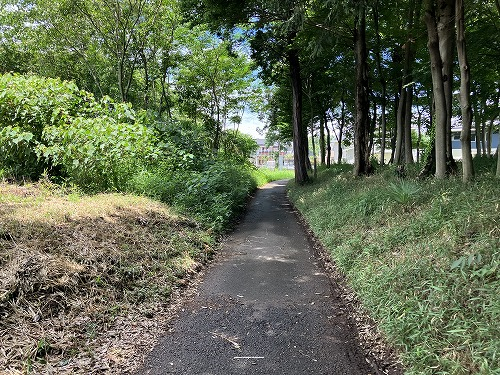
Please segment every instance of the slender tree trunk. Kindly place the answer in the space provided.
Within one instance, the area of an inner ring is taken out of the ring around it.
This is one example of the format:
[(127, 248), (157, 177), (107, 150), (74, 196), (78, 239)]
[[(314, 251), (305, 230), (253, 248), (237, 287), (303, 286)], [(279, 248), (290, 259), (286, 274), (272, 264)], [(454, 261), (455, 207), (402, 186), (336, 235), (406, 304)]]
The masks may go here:
[(456, 171), (457, 167), (453, 157), (452, 150), (451, 124), (452, 114), (453, 70), (454, 55), (455, 35), (454, 21), (455, 15), (455, 0), (438, 0), (437, 17), (437, 28), (439, 43), (439, 51), (441, 56), (442, 66), (442, 75), (446, 104), (446, 131), (445, 135), (446, 141), (447, 170), (449, 167), (452, 171)]
[(474, 101), (473, 99), (473, 105), (474, 109), (473, 113), (475, 132), (476, 154), (476, 156), (481, 156), (481, 118), (480, 111), (477, 104), (477, 97)]
[(497, 158), (497, 162), (496, 177), (499, 178), (500, 178), (500, 141), (497, 147), (496, 154)]
[(418, 113), (417, 124), (418, 133), (417, 136), (417, 163), (420, 163), (420, 154), (421, 136), (421, 130), (422, 116), (422, 112), (417, 109)]
[(486, 141), (486, 121), (483, 113), (481, 124), (481, 141), (482, 155), (484, 156), (488, 156), (487, 152)]
[(414, 20), (418, 18), (420, 7), (420, 1), (412, 0), (409, 4), (408, 13), (407, 36), (404, 46), (404, 58), (403, 75), (400, 99), (398, 110), (398, 114), (396, 152), (395, 162), (398, 164), (405, 163), (405, 164), (413, 162), (411, 142), (411, 122), (413, 91), (411, 86), (412, 78), (412, 65), (414, 58), (414, 42), (413, 38)]
[(494, 118), (489, 121), (488, 126), (486, 132), (486, 139), (487, 153), (488, 157), (491, 157), (492, 155), (492, 140), (493, 126), (495, 118)]
[(373, 112), (373, 116), (371, 122), (371, 126), (368, 146), (367, 151), (370, 154), (368, 158), (370, 160), (373, 155), (374, 157), (374, 142), (375, 132), (377, 120), (377, 106), (374, 100)]
[(325, 134), (325, 125), (323, 116), (320, 116), (320, 131), (319, 135), (320, 151), (320, 162), (322, 166), (326, 165), (326, 155)]
[(439, 49), (439, 42), (434, 5), (432, 0), (426, 0), (426, 11), (425, 18), (428, 34), (428, 47), (430, 55), (432, 80), (433, 84), (433, 93), (435, 104), (436, 123), (435, 126), (435, 146), (436, 178), (443, 179), (446, 177), (446, 143), (447, 113), (446, 97), (442, 73), (442, 61)]
[(341, 99), (341, 117), (339, 131), (339, 135), (337, 140), (338, 142), (338, 158), (337, 163), (340, 164), (342, 163), (343, 153), (343, 148), (342, 144), (343, 138), (343, 134), (346, 123), (346, 104), (344, 96), (342, 96)]
[(309, 179), (307, 172), (307, 136), (303, 128), (302, 119), (302, 86), (299, 55), (297, 49), (292, 49), (288, 51), (287, 56), (289, 65), (292, 89), (292, 112), (293, 134), (294, 159), (295, 177), (295, 182), (299, 184), (305, 184)]
[(379, 79), (382, 87), (381, 98), (381, 126), (380, 133), (381, 131), (380, 142), (380, 164), (385, 165), (386, 134), (386, 109), (387, 83), (384, 76), (381, 61), (381, 36), (379, 30), (379, 0), (377, 0), (373, 9), (373, 14), (376, 36), (377, 45), (376, 54), (376, 61)]
[(385, 160), (386, 138), (387, 127), (386, 118), (386, 82), (384, 82), (386, 81), (382, 82), (382, 86), (381, 119), (381, 149), (380, 164), (383, 165), (385, 164)]
[(464, 5), (463, 0), (455, 0), (456, 9), (455, 14), (456, 14), (457, 44), (457, 50), (460, 69), (460, 103), (462, 115), (462, 129), (460, 137), (461, 142), (462, 154), (463, 181), (468, 182), (473, 178), (474, 173), (471, 150), (471, 138), (472, 114), (470, 96), (470, 69), (468, 63), (465, 35), (464, 14)]
[(311, 118), (311, 127), (310, 125), (311, 131), (312, 150), (313, 154), (313, 176), (315, 180), (317, 177), (317, 161), (316, 148), (316, 144), (314, 136), (314, 124)]
[[(397, 129), (393, 128), (390, 133), (390, 139), (391, 155), (389, 160), (389, 164), (393, 164), (398, 162), (395, 162), (397, 137)], [(395, 118), (395, 123), (397, 123), (397, 110), (399, 105), (399, 101), (398, 94), (395, 94), (393, 105)]]
[(366, 2), (363, 0), (356, 0), (357, 10), (355, 24), (355, 39), (356, 73), (356, 117), (354, 133), (354, 175), (359, 176), (371, 173), (370, 156), (368, 148), (368, 144), (370, 131), (369, 106), (369, 97), (368, 74), (367, 59), (366, 36)]
[(413, 158), (412, 147), (411, 127), (412, 119), (413, 92), (413, 86), (409, 85), (406, 89), (405, 117), (404, 143), (405, 164), (410, 164), (414, 162)]
[(330, 168), (331, 166), (331, 135), (330, 130), (328, 126), (328, 122), (327, 117), (325, 112), (324, 116), (324, 120), (325, 128), (327, 134), (326, 138), (327, 148), (326, 164), (327, 168)]
[(397, 111), (396, 132), (396, 142), (394, 159), (394, 163), (398, 165), (402, 164), (403, 160), (404, 134), (405, 128), (404, 124), (405, 114), (406, 92), (404, 85), (405, 80), (404, 79), (400, 94), (399, 99)]

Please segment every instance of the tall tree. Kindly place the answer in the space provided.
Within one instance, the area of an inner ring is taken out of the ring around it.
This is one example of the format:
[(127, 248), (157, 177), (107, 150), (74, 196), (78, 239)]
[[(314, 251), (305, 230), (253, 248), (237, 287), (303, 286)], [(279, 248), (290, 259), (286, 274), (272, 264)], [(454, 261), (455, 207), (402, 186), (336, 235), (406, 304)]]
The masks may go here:
[(450, 111), (451, 105), (451, 94), (447, 94), (451, 88), (452, 77), (450, 73), (452, 56), (450, 52), (450, 45), (453, 41), (452, 37), (454, 23), (450, 23), (454, 11), (453, 0), (439, 0), (437, 5), (431, 0), (425, 0), (425, 22), (427, 27), (428, 37), (428, 46), (431, 64), (431, 70), (433, 86), (433, 93), (435, 104), (436, 121), (435, 126), (435, 152), (436, 178), (443, 179), (446, 177), (447, 169), (447, 130), (451, 123)]
[(253, 0), (237, 1), (217, 0), (205, 0), (200, 2), (191, 0), (183, 0), (184, 6), (196, 19), (209, 23), (220, 30), (227, 32), (228, 28), (232, 30), (237, 26), (244, 24), (246, 28), (251, 29), (247, 36), (252, 36), (251, 43), (254, 57), (268, 77), (272, 77), (273, 63), (286, 63), (288, 69), (292, 94), (292, 108), (291, 106), (294, 152), (295, 181), (300, 184), (308, 182), (307, 165), (308, 158), (307, 151), (307, 131), (302, 118), (302, 84), (300, 55), (296, 39), (303, 26), (306, 15), (306, 2), (302, 0), (288, 0), (284, 1), (272, 0), (261, 1)]
[(474, 174), (471, 149), (471, 138), (472, 116), (470, 93), (470, 68), (468, 63), (467, 54), (465, 34), (465, 24), (464, 19), (465, 15), (463, 0), (456, 0), (456, 5), (455, 17), (456, 26), (457, 46), (458, 58), (460, 66), (460, 102), (462, 117), (462, 127), (460, 139), (461, 140), (462, 156), (463, 181), (467, 182), (473, 178)]
[(369, 99), (368, 73), (367, 58), (366, 35), (366, 1), (362, 0), (356, 0), (356, 7), (355, 26), (354, 35), (356, 64), (356, 117), (354, 133), (354, 167), (353, 172), (355, 176), (365, 175), (371, 173), (370, 152), (368, 145), (370, 137)]
[(213, 142), (212, 146), (215, 151), (219, 150), (221, 135), (230, 117), (239, 115), (244, 108), (250, 98), (252, 89), (251, 85), (252, 75), (251, 63), (249, 57), (238, 51), (229, 51), (230, 43), (215, 37), (203, 26), (199, 26), (190, 30), (180, 29), (182, 44), (187, 47), (179, 67), (176, 85), (180, 101), (180, 109), (193, 120), (202, 119), (212, 137)]

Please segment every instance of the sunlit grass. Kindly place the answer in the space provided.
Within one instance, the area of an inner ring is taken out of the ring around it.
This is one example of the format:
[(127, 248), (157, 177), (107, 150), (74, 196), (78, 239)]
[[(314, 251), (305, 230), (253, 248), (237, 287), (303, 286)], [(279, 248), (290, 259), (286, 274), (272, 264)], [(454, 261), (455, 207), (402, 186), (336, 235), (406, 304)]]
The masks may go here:
[(257, 186), (261, 186), (267, 183), (274, 181), (288, 179), (294, 179), (294, 170), (286, 169), (278, 169), (260, 168), (253, 171), (252, 176), (257, 181)]
[(343, 168), (321, 171), (319, 179), (312, 184), (300, 187), (291, 185), (290, 196), (330, 252), (338, 267), (345, 273), (366, 309), (379, 324), (391, 343), (399, 349), (408, 374), (500, 374), (499, 358), (500, 342), (500, 284), (498, 273), (500, 258), (500, 184), (488, 174), (481, 176), (473, 183), (465, 186), (457, 176), (444, 181), (427, 180), (423, 181), (411, 180), (399, 181), (385, 168), (375, 175), (364, 179), (354, 179)]

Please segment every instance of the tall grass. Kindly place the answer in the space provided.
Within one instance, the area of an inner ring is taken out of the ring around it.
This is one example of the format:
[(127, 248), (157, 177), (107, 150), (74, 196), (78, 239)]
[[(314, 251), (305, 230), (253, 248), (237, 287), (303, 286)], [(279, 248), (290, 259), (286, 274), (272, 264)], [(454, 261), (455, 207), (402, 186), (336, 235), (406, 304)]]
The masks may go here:
[(500, 186), (491, 174), (486, 173), (469, 185), (463, 185), (458, 177), (442, 181), (397, 180), (389, 168), (383, 169), (376, 175), (363, 179), (355, 179), (343, 168), (323, 172), (313, 184), (300, 187), (291, 185), (290, 196), (330, 252), (337, 265), (345, 274), (367, 311), (378, 323), (390, 342), (399, 349), (408, 374), (500, 374), (499, 358), (500, 342), (500, 284), (498, 274), (500, 258)]

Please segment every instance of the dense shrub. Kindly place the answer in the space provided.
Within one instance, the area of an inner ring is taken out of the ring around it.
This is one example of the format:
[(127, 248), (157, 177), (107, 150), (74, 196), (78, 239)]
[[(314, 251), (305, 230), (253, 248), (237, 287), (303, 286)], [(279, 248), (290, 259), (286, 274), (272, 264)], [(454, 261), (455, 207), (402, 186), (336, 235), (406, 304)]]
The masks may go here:
[(248, 164), (249, 154), (256, 148), (256, 143), (249, 137), (233, 131), (223, 132), (220, 152), (213, 152), (211, 139), (203, 126), (189, 121), (171, 119), (164, 121), (145, 111), (134, 111), (130, 104), (113, 102), (108, 96), (97, 101), (90, 93), (79, 90), (74, 83), (48, 78), (7, 74), (0, 77), (0, 175), (9, 175), (19, 179), (23, 178), (38, 179), (44, 172), (54, 179), (76, 185), (82, 190), (90, 192), (107, 191), (128, 191), (147, 195), (176, 207), (182, 212), (192, 215), (205, 225), (217, 232), (225, 228), (245, 204), (247, 196), (257, 186), (255, 170)]
[(136, 174), (130, 183), (130, 189), (134, 192), (147, 195), (172, 205), (196, 218), (200, 222), (218, 232), (225, 228), (244, 206), (248, 196), (257, 186), (252, 167), (247, 164), (239, 164), (226, 160), (218, 160), (208, 164), (204, 170), (182, 170), (173, 171), (169, 168), (158, 167), (154, 169)]
[(51, 161), (55, 165), (62, 165), (64, 174), (70, 178), (71, 182), (87, 190), (95, 191), (112, 190), (124, 190), (131, 175), (141, 168), (147, 158), (153, 157), (154, 139), (146, 127), (140, 124), (133, 124), (121, 123), (109, 117), (87, 118), (78, 117), (73, 119), (69, 125), (47, 127), (43, 134), (43, 143), (37, 149), (40, 156)]
[(81, 90), (73, 83), (50, 78), (6, 74), (0, 76), (0, 155), (0, 167), (4, 173), (18, 179), (23, 178), (37, 179), (45, 171), (57, 178), (63, 178), (85, 190), (121, 190), (132, 172), (149, 159), (158, 156), (153, 148), (155, 141), (153, 134), (141, 121), (144, 117), (143, 113), (136, 113), (127, 103), (114, 103), (108, 96), (98, 101), (89, 93)]

